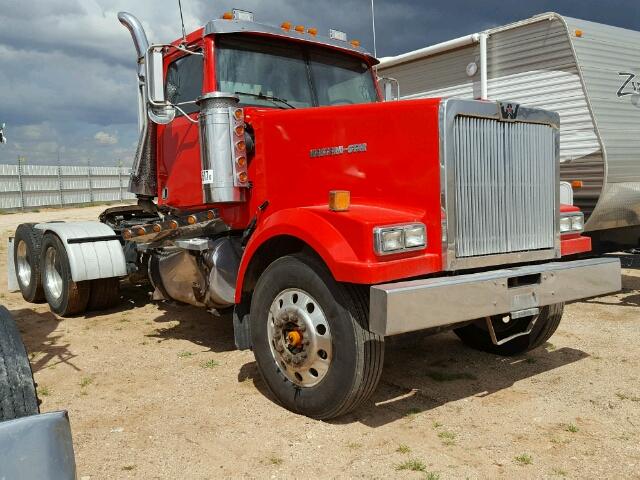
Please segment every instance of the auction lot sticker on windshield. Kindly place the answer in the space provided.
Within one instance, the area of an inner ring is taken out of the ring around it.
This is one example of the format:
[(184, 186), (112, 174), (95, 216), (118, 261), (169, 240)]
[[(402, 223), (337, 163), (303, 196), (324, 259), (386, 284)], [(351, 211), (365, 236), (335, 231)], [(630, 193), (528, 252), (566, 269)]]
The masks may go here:
[(210, 170), (202, 170), (201, 172), (202, 184), (212, 184), (214, 183), (213, 174), (213, 170), (209, 169)]

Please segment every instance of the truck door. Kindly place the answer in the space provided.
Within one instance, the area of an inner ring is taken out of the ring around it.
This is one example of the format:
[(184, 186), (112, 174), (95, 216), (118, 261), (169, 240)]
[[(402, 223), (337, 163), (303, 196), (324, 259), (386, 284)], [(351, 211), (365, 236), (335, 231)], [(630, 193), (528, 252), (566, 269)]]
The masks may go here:
[(173, 61), (168, 65), (165, 81), (165, 96), (169, 102), (179, 107), (183, 112), (177, 111), (174, 121), (158, 128), (158, 165), (159, 203), (179, 207), (202, 205), (202, 190), (193, 186), (200, 184), (201, 168), (199, 142), (199, 131), (197, 121), (199, 108), (194, 101), (203, 94), (203, 56), (187, 54)]

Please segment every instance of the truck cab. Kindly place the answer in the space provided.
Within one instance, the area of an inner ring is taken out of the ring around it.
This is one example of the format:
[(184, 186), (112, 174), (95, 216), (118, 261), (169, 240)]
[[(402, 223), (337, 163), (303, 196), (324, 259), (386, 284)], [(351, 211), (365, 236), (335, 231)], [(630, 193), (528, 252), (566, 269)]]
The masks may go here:
[(328, 419), (351, 411), (371, 396), (383, 366), (385, 337), (409, 332), (453, 330), (470, 347), (505, 355), (517, 355), (542, 345), (559, 326), (564, 303), (620, 289), (620, 265), (617, 259), (576, 258), (590, 251), (590, 240), (582, 235), (583, 217), (578, 208), (560, 204), (558, 114), (511, 103), (434, 98), (382, 103), (375, 70), (378, 61), (339, 31), (321, 37), (316, 30), (284, 22), (279, 28), (257, 23), (249, 12), (233, 11), (173, 43), (150, 45), (138, 19), (124, 12), (118, 17), (131, 33), (137, 51), (140, 137), (129, 188), (138, 198), (137, 206), (108, 209), (95, 224), (42, 224), (22, 228), (15, 240), (17, 280), (25, 298), (46, 298), (54, 312), (66, 315), (109, 305), (119, 277), (151, 285), (154, 300), (172, 300), (219, 311), (232, 310), (236, 346), (252, 350), (265, 383), (284, 407), (314, 418)]

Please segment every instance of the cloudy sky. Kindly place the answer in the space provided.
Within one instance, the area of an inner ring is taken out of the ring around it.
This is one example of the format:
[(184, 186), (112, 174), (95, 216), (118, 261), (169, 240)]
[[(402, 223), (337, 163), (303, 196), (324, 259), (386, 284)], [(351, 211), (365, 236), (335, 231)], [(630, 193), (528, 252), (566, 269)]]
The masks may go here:
[[(0, 0), (0, 123), (5, 122), (9, 143), (0, 147), (0, 163), (15, 163), (19, 155), (26, 157), (28, 163), (48, 163), (77, 164), (130, 165), (137, 138), (135, 56), (129, 34), (116, 19), (117, 11), (124, 10), (132, 13), (143, 21), (150, 41), (167, 42), (180, 36), (179, 17), (176, 0)], [(378, 56), (393, 55), (547, 11), (556, 11), (567, 15), (633, 29), (640, 29), (640, 2), (636, 0), (529, 0), (525, 1), (493, 0), (375, 0)], [(316, 27), (321, 31), (334, 28), (348, 32), (351, 38), (358, 38), (372, 51), (370, 0), (182, 0), (187, 28), (191, 30), (235, 6), (256, 12), (256, 21), (279, 25), (284, 20)]]

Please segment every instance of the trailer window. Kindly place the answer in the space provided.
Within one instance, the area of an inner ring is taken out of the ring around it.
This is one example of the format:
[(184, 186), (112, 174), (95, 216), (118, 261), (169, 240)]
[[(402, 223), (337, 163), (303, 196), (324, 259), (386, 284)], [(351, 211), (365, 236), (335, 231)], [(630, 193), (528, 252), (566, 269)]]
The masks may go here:
[[(200, 55), (186, 55), (171, 63), (168, 68), (166, 77), (165, 88), (165, 96), (170, 103), (179, 105), (187, 114), (199, 112), (199, 106), (195, 104), (195, 100), (202, 95), (203, 77), (203, 57)], [(176, 116), (182, 115), (181, 111), (177, 111)]]

